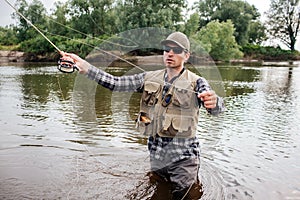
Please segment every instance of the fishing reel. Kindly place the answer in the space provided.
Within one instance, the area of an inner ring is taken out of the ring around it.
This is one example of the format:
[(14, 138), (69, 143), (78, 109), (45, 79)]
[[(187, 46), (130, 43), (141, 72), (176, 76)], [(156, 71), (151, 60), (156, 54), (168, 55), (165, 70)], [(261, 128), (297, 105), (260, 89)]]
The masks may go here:
[(58, 62), (58, 70), (64, 73), (72, 73), (76, 70), (78, 70), (78, 68), (74, 62), (72, 61), (74, 60), (64, 58), (60, 58)]

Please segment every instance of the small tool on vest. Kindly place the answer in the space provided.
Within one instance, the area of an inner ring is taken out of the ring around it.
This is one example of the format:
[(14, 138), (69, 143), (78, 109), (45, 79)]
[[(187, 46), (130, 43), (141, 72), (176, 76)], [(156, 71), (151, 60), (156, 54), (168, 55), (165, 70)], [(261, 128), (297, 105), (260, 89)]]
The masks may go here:
[(142, 112), (140, 112), (136, 120), (137, 123), (140, 123), (141, 122), (145, 124), (146, 126), (150, 124), (151, 123), (151, 119), (148, 117), (146, 113)]

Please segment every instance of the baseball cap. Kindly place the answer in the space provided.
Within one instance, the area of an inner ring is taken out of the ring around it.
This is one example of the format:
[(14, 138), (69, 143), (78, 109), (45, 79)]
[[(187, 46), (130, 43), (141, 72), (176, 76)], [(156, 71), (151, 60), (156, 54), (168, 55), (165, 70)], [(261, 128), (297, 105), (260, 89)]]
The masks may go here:
[(161, 45), (164, 45), (170, 42), (173, 43), (174, 43), (186, 50), (190, 51), (190, 44), (189, 40), (186, 35), (180, 32), (174, 32), (170, 34), (165, 40), (161, 41)]

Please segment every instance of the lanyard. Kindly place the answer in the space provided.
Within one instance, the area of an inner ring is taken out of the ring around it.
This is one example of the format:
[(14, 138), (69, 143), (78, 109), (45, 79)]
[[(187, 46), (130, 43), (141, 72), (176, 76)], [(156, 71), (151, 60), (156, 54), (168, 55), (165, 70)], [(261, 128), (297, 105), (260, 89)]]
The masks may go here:
[(163, 99), (166, 93), (167, 94), (169, 90), (171, 87), (172, 86), (173, 86), (174, 81), (178, 79), (182, 74), (185, 70), (185, 68), (183, 68), (178, 75), (174, 77), (169, 81), (168, 80), (167, 74), (165, 71), (164, 78), (164, 83), (162, 97)]

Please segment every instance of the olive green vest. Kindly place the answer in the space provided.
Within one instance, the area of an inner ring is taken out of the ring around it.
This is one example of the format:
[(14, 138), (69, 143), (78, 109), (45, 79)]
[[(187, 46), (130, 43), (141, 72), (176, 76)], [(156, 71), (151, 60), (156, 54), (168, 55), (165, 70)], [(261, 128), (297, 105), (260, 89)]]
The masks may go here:
[(165, 70), (159, 70), (157, 71), (147, 72), (145, 77), (144, 88), (140, 103), (140, 112), (137, 121), (137, 127), (142, 134), (155, 136), (157, 134), (163, 137), (181, 137), (185, 138), (194, 137), (196, 133), (199, 113), (199, 106), (195, 92), (196, 82), (200, 77), (186, 69), (174, 82), (162, 99), (163, 91)]

